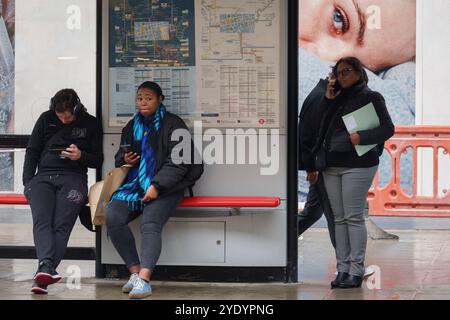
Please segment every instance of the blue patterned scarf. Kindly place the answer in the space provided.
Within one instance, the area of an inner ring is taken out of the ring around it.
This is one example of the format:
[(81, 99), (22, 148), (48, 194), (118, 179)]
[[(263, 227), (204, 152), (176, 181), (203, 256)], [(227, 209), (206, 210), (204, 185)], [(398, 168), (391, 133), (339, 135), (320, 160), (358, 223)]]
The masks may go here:
[(134, 115), (133, 136), (133, 141), (137, 141), (136, 145), (140, 145), (141, 151), (141, 156), (139, 164), (131, 168), (123, 185), (117, 189), (111, 197), (111, 201), (113, 200), (128, 201), (128, 206), (130, 211), (142, 211), (145, 204), (141, 201), (150, 186), (155, 172), (156, 161), (157, 141), (160, 130), (160, 124), (165, 115), (166, 111), (165, 106), (161, 103), (155, 113), (149, 117), (142, 116), (139, 112)]

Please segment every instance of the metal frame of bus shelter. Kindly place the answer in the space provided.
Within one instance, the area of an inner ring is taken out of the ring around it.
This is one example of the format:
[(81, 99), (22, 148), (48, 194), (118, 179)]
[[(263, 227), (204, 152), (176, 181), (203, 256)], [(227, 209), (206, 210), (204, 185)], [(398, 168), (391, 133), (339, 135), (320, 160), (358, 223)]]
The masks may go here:
[[(179, 280), (184, 274), (188, 273), (197, 281), (242, 281), (249, 282), (272, 281), (282, 281), (290, 283), (298, 282), (298, 253), (297, 230), (298, 185), (297, 156), (297, 129), (298, 105), (298, 0), (288, 0), (288, 46), (287, 51), (288, 59), (287, 90), (288, 94), (287, 105), (288, 136), (287, 173), (287, 257), (286, 267), (214, 267), (192, 266), (160, 266), (155, 274), (155, 279), (174, 280)], [(95, 273), (97, 278), (103, 278), (110, 274), (107, 265), (101, 264), (101, 227), (97, 227), (95, 243), (96, 248), (68, 248), (64, 259), (79, 260), (95, 260)], [(97, 0), (97, 19), (96, 88), (96, 115), (102, 124), (102, 0)], [(24, 246), (0, 246), (0, 258), (18, 259), (16, 258), (35, 259), (34, 247)], [(0, 148), (25, 148), (30, 135), (1, 135), (0, 140)], [(102, 180), (101, 169), (95, 171), (97, 181)], [(123, 266), (119, 275), (127, 272)]]

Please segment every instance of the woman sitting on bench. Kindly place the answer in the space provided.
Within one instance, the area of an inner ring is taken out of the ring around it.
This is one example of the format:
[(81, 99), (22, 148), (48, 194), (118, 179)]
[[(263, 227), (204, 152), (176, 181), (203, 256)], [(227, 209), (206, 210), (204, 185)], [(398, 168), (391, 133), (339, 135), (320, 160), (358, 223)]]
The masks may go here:
[[(161, 253), (161, 231), (179, 202), (182, 200), (186, 188), (191, 187), (203, 172), (203, 164), (175, 164), (171, 159), (172, 150), (179, 142), (171, 140), (172, 131), (179, 129), (188, 130), (182, 119), (167, 111), (163, 103), (164, 96), (158, 83), (147, 81), (139, 85), (136, 102), (138, 111), (122, 131), (121, 142), (121, 147), (115, 156), (115, 162), (116, 168), (125, 164), (133, 166), (130, 170), (123, 184), (115, 191), (107, 208), (106, 219), (108, 234), (114, 246), (124, 261), (131, 275), (129, 281), (122, 287), (122, 291), (129, 294), (129, 298), (143, 298), (151, 295), (152, 291), (149, 281)], [(142, 214), (142, 219), (140, 227), (142, 242), (140, 260), (137, 252), (134, 238), (128, 223)]]

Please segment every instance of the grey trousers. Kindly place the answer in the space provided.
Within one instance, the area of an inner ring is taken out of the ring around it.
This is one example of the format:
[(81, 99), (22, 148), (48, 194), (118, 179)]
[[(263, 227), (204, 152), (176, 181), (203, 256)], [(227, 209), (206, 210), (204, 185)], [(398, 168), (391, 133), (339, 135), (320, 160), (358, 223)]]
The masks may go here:
[(331, 205), (335, 219), (336, 256), (338, 272), (343, 272), (358, 276), (364, 276), (364, 264), (367, 241), (367, 233), (364, 212), (368, 191), (371, 185), (378, 166), (367, 168), (327, 168), (323, 173), (325, 185)]
[[(162, 229), (177, 206), (179, 202), (183, 199), (184, 191), (180, 191), (168, 196), (158, 198), (148, 203), (144, 208), (143, 212), (129, 212), (127, 202), (114, 200), (107, 206), (106, 217), (107, 233), (116, 249), (128, 268), (138, 264), (143, 268), (147, 268), (153, 271), (158, 260), (162, 249), (161, 236)], [(134, 237), (128, 223), (142, 214), (142, 218), (140, 227), (141, 235), (141, 259), (139, 259), (135, 243)]]

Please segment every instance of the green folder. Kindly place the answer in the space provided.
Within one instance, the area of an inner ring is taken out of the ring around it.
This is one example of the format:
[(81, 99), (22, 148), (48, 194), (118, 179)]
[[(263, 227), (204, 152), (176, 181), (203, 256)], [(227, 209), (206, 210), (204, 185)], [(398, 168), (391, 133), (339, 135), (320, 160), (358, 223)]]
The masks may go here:
[[(343, 120), (348, 132), (351, 134), (358, 131), (362, 131), (372, 129), (380, 126), (380, 122), (378, 116), (372, 103), (371, 102), (363, 107), (342, 117)], [(371, 145), (355, 145), (356, 153), (357, 151), (358, 156), (362, 156), (376, 146), (376, 143)]]

